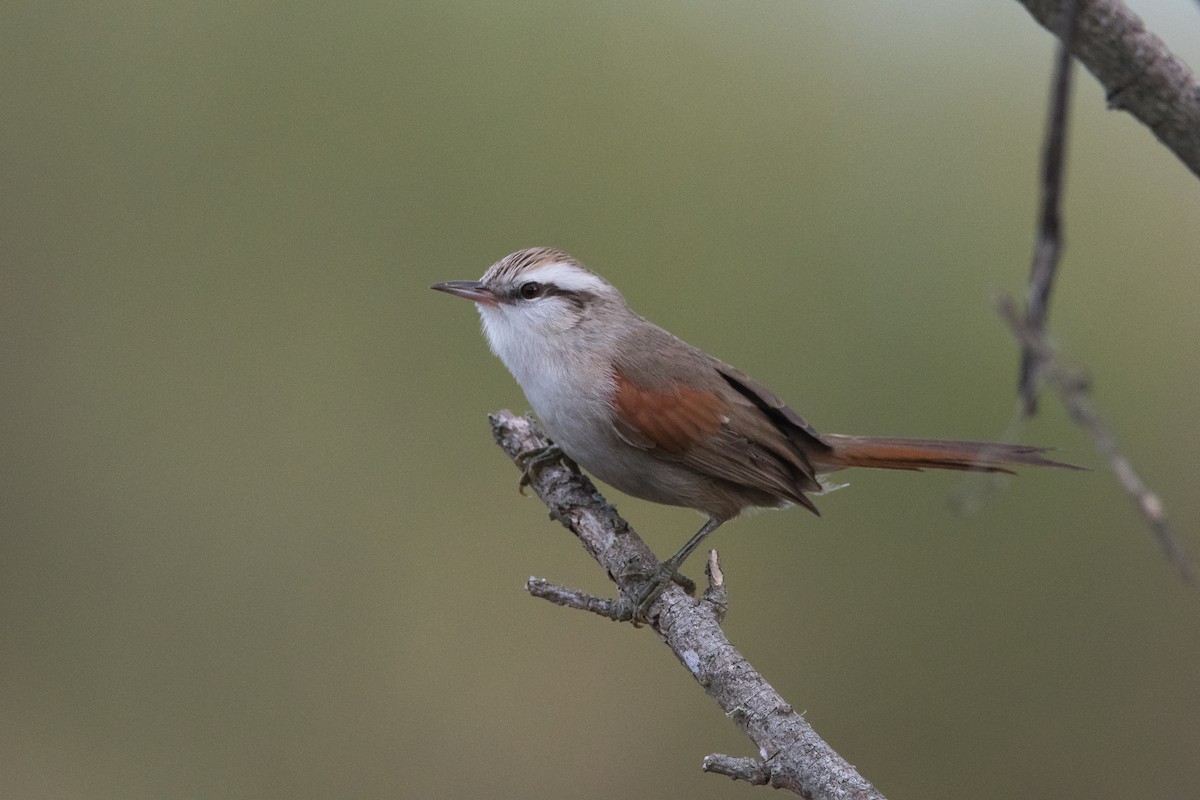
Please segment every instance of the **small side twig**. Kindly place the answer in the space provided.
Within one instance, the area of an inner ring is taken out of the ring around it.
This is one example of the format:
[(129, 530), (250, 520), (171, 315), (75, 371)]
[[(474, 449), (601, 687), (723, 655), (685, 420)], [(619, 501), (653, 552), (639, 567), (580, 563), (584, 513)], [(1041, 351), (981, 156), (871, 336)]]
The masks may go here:
[(724, 575), (719, 563), (718, 552), (714, 549), (709, 551), (709, 554), (705, 569), (708, 585), (702, 599), (706, 603), (710, 605), (718, 622), (722, 622), (728, 609), (728, 598)]
[(769, 766), (764, 762), (757, 759), (736, 757), (714, 753), (705, 758), (703, 764), (704, 771), (728, 776), (733, 779), (747, 782), (753, 785), (766, 785), (770, 782), (771, 774)]
[(545, 599), (557, 605), (590, 612), (614, 621), (620, 620), (619, 603), (609, 599), (597, 597), (582, 591), (549, 583), (544, 579), (530, 577), (526, 584), (526, 589), (532, 596)]
[[(834, 750), (810, 726), (745, 659), (729, 641), (719, 624), (727, 605), (727, 583), (714, 550), (708, 554), (708, 586), (700, 600), (689, 597), (678, 585), (669, 586), (651, 610), (650, 626), (724, 712), (752, 740), (765, 759), (758, 767), (753, 759), (740, 759), (743, 768), (735, 770), (729, 757), (717, 757), (713, 771), (744, 779), (757, 774), (763, 782), (813, 800), (882, 800), (883, 795)], [(561, 465), (551, 464), (533, 472), (528, 483), (550, 511), (550, 515), (570, 530), (626, 597), (659, 564), (641, 539), (600, 495), (588, 478)], [(502, 410), (490, 417), (494, 439), (511, 458), (547, 447), (548, 442), (531, 420)], [(528, 584), (530, 593), (559, 604), (596, 613), (610, 619), (619, 618), (620, 603), (532, 578)]]

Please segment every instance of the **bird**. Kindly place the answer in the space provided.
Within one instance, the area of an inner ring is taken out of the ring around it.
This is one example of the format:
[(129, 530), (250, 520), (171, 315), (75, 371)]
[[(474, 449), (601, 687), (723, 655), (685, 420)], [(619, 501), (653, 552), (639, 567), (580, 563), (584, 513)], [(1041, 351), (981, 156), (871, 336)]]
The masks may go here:
[(554, 446), (526, 459), (527, 468), (564, 455), (595, 477), (629, 495), (657, 503), (696, 509), (708, 518), (701, 528), (635, 592), (630, 613), (635, 622), (647, 619), (650, 608), (690, 554), (717, 528), (750, 509), (798, 506), (820, 515), (813, 498), (834, 487), (827, 475), (849, 467), (916, 471), (934, 469), (1012, 473), (1017, 466), (1078, 468), (1045, 458), (1046, 447), (997, 443), (846, 435), (820, 432), (763, 385), (635, 313), (613, 285), (567, 253), (549, 246), (516, 251), (494, 263), (479, 280), (453, 280), (434, 284), (431, 288), (475, 303), (489, 347), (513, 375)]

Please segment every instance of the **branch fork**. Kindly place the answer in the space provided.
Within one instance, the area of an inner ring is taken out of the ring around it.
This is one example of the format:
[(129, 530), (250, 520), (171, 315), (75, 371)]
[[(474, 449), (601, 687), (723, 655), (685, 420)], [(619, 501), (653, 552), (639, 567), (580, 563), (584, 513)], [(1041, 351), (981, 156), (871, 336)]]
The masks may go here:
[[(651, 609), (648, 624), (728, 716), (755, 743), (764, 760), (712, 754), (703, 761), (705, 771), (789, 791), (814, 800), (882, 800), (883, 795), (835, 752), (742, 656), (719, 627), (728, 607), (726, 578), (715, 551), (709, 551), (706, 567), (707, 585), (701, 597), (695, 599), (676, 584), (669, 585)], [(561, 463), (549, 462), (527, 473), (529, 486), (549, 509), (551, 517), (570, 530), (616, 585), (621, 599), (603, 598), (539, 578), (530, 578), (525, 585), (531, 595), (615, 621), (631, 618), (626, 598), (633, 596), (638, 576), (652, 575), (659, 562), (637, 534), (602, 497), (588, 478)], [(550, 444), (530, 417), (520, 417), (505, 409), (489, 416), (495, 441), (516, 462), (527, 452), (542, 450)]]

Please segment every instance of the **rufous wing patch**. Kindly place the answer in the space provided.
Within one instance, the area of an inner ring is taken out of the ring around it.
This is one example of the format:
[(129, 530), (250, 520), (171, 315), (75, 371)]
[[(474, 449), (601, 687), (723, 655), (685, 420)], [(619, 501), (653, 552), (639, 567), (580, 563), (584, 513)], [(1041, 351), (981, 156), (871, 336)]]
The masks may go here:
[(639, 387), (618, 371), (614, 376), (616, 388), (614, 398), (615, 423), (618, 433), (630, 443), (641, 446), (643, 442), (671, 453), (683, 453), (702, 437), (715, 433), (727, 419), (729, 405), (714, 392), (673, 383), (662, 389), (651, 390)]

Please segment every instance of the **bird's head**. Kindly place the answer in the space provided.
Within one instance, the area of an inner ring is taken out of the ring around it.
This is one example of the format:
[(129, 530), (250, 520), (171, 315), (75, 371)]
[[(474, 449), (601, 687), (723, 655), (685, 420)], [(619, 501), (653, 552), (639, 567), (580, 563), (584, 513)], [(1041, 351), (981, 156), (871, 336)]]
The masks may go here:
[(576, 349), (586, 350), (606, 343), (613, 316), (630, 312), (617, 289), (562, 250), (542, 247), (516, 251), (492, 265), (478, 281), (450, 281), (436, 284), (431, 288), (473, 301), (480, 312), (485, 333), (493, 350), (512, 368), (512, 360), (525, 354)]

